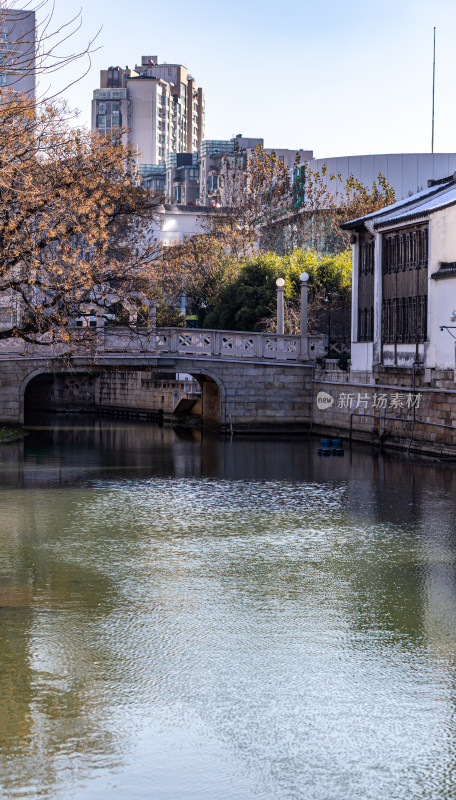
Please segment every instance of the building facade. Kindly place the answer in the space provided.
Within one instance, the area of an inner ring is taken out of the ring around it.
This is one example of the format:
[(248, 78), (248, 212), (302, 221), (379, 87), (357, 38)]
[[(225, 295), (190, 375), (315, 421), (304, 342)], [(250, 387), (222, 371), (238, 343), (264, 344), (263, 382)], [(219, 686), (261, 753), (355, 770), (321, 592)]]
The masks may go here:
[(108, 133), (115, 128), (123, 127), (128, 130), (127, 139), (138, 152), (138, 163), (142, 168), (161, 165), (165, 169), (167, 156), (172, 153), (196, 152), (200, 149), (204, 134), (204, 92), (181, 64), (160, 64), (156, 56), (143, 56), (140, 65), (136, 65), (134, 69), (113, 67), (100, 71), (100, 87), (94, 91), (92, 103), (92, 131)]
[(249, 138), (239, 134), (230, 140), (204, 140), (199, 160), (200, 172), (200, 191), (199, 198), (201, 203), (216, 206), (223, 205), (226, 200), (224, 189), (224, 184), (227, 170), (244, 169), (248, 160), (253, 154), (259, 144), (270, 156), (273, 152), (280, 162), (281, 159), (292, 175), (296, 161), (307, 162), (313, 158), (313, 151), (300, 149), (264, 148), (264, 140), (260, 138)]
[(456, 153), (397, 153), (395, 154), (373, 154), (310, 159), (308, 165), (313, 173), (317, 172), (321, 173), (324, 166), (326, 170), (326, 176), (323, 180), (333, 189), (337, 182), (330, 179), (331, 175), (341, 176), (342, 184), (352, 175), (368, 187), (372, 187), (373, 183), (378, 180), (379, 172), (384, 176), (395, 193), (396, 200), (401, 200), (426, 188), (429, 180), (436, 180), (452, 174), (456, 171)]
[[(264, 147), (264, 140), (260, 138), (244, 137), (240, 134), (229, 140), (204, 140), (198, 153), (171, 153), (166, 160), (166, 187), (165, 196), (167, 201), (174, 204), (195, 204), (214, 207), (223, 206), (226, 201), (224, 187), (227, 170), (244, 169), (248, 160), (258, 145)], [(303, 161), (312, 157), (312, 151), (266, 148), (265, 152), (270, 154), (274, 152), (292, 172), (297, 156)]]
[(423, 191), (379, 211), (343, 225), (344, 229), (350, 231), (353, 244), (352, 275), (353, 279), (352, 320), (352, 371), (370, 381), (384, 369), (412, 370), (421, 367), (430, 373), (435, 370), (455, 370), (456, 298), (456, 174), (449, 178), (433, 182)]
[(173, 153), (167, 156), (166, 177), (166, 188), (165, 195), (171, 204), (185, 205), (194, 205), (199, 204), (200, 190), (198, 153)]
[(0, 14), (0, 89), (8, 88), (15, 91), (27, 94), (31, 99), (35, 99), (36, 80), (35, 73), (35, 66), (36, 20), (34, 11), (2, 8)]

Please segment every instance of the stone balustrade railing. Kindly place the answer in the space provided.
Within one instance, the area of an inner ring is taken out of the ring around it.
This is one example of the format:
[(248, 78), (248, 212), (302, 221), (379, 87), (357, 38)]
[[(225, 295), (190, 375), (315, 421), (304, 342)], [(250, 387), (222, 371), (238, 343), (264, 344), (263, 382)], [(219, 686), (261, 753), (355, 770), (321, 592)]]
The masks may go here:
[(194, 358), (199, 357), (219, 359), (262, 361), (304, 362), (326, 355), (321, 336), (300, 336), (198, 329), (178, 328), (136, 329), (106, 327), (77, 329), (71, 343), (64, 346), (48, 346), (32, 345), (16, 340), (5, 340), (0, 347), (0, 355), (21, 357), (40, 356), (58, 357), (64, 354), (68, 355), (97, 357), (108, 356), (145, 356), (162, 355)]
[[(161, 328), (139, 335), (128, 332), (124, 333), (114, 328), (104, 328), (104, 349), (105, 353), (122, 351), (164, 354), (171, 356), (226, 358), (237, 360), (307, 361), (326, 354), (321, 342), (321, 336), (313, 336), (309, 337), (299, 336), (197, 329), (177, 328)], [(124, 340), (127, 335), (128, 343)]]

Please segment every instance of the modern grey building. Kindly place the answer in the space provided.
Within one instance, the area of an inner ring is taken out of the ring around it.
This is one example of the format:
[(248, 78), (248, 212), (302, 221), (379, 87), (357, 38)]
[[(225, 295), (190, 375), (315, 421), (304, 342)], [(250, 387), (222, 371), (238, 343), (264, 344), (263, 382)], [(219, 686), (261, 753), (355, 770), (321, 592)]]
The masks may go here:
[(2, 6), (0, 13), (0, 90), (6, 88), (23, 93), (35, 100), (36, 79), (35, 72), (36, 24), (35, 11), (8, 9)]

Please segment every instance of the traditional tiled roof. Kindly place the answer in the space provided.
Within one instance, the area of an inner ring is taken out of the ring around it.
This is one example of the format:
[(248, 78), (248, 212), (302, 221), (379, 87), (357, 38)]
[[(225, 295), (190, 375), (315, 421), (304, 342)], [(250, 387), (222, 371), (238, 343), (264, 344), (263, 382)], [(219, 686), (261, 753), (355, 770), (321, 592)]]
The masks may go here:
[(375, 228), (394, 223), (427, 216), (440, 209), (456, 204), (456, 179), (452, 177), (446, 181), (432, 186), (420, 192), (380, 210), (342, 224), (341, 227), (345, 230), (358, 230), (365, 226), (366, 222), (371, 222)]

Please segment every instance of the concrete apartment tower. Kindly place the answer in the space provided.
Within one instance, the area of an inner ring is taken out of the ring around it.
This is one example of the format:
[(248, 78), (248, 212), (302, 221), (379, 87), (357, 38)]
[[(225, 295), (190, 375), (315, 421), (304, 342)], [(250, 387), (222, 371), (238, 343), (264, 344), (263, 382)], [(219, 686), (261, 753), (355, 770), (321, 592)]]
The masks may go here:
[(107, 133), (118, 126), (128, 128), (128, 139), (138, 152), (138, 164), (144, 169), (155, 165), (165, 168), (166, 158), (170, 153), (196, 153), (200, 148), (204, 133), (204, 93), (202, 88), (198, 87), (183, 65), (175, 64), (159, 64), (157, 56), (143, 56), (140, 64), (133, 69), (116, 67), (110, 67), (100, 72), (100, 88), (94, 91), (92, 105), (92, 130)]
[(34, 11), (14, 9), (8, 9), (3, 6), (0, 10), (0, 89), (7, 87), (12, 90), (28, 94), (34, 101), (36, 86), (35, 67), (36, 39), (36, 20)]

